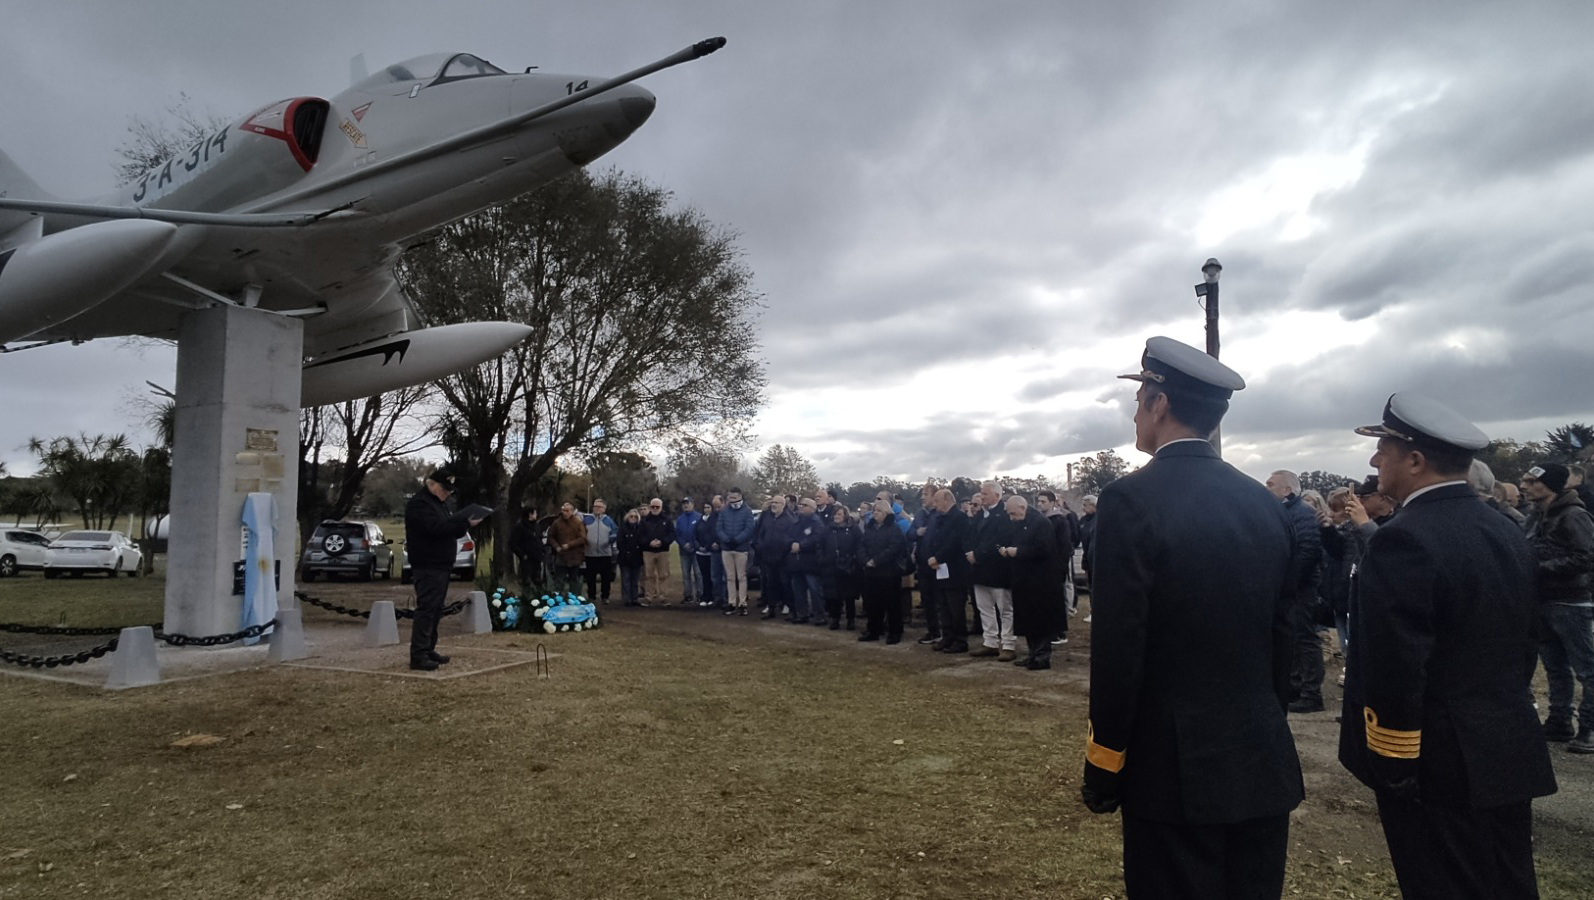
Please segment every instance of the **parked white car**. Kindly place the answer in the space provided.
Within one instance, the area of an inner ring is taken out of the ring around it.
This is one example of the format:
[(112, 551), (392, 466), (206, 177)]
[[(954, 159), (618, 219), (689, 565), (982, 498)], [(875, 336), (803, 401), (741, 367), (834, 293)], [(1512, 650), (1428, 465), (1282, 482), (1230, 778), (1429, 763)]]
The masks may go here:
[(43, 569), (48, 559), (50, 540), (38, 532), (19, 529), (0, 529), (0, 577), (12, 577), (22, 571)]
[(137, 577), (142, 561), (142, 553), (135, 544), (119, 531), (68, 531), (51, 542), (43, 571), (46, 578), (53, 578), (66, 573), (79, 577), (86, 572), (101, 572), (113, 578), (119, 572), (125, 572), (131, 577)]

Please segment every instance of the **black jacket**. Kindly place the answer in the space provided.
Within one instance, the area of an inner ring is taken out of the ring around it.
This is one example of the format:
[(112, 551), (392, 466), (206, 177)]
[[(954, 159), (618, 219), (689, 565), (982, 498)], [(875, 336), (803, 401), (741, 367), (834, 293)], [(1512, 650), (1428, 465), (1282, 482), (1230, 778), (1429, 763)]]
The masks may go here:
[(1012, 560), (999, 555), (997, 548), (1003, 546), (1013, 546), (1011, 535), (1012, 524), (1002, 506), (998, 505), (996, 509), (986, 514), (976, 514), (965, 537), (965, 550), (975, 553), (972, 565), (972, 582), (977, 585), (1000, 588), (1010, 588), (1012, 584)]
[[(674, 525), (668, 517), (662, 514), (656, 515), (650, 513), (642, 516), (638, 529), (643, 552), (666, 552), (674, 541), (675, 535)], [(660, 547), (650, 547), (651, 542), (656, 540), (660, 542)]]
[[(822, 567), (821, 558), (823, 545), (828, 529), (815, 513), (807, 516), (798, 515), (794, 518), (787, 529), (790, 540), (787, 546), (786, 562), (788, 571), (799, 573), (820, 573)], [(791, 552), (791, 544), (796, 544), (799, 549), (796, 553)]]
[(845, 576), (856, 574), (858, 567), (858, 548), (861, 538), (861, 530), (856, 524), (839, 524), (832, 522), (828, 526), (822, 551), (822, 570), (825, 574)]
[(947, 588), (965, 589), (971, 584), (972, 568), (965, 555), (971, 524), (970, 518), (955, 506), (939, 517), (929, 548), (929, 557), (936, 559), (938, 565), (947, 564), (948, 570)]
[(1101, 494), (1097, 510), (1087, 764), (1118, 773), (1123, 810), (1133, 816), (1167, 823), (1220, 824), (1283, 814), (1295, 808), (1304, 796), (1301, 770), (1284, 709), (1293, 652), (1290, 612), (1296, 591), (1293, 531), (1280, 501), (1252, 479), (1222, 461), (1207, 441), (1180, 441), (1163, 446), (1146, 466), (1111, 483)]
[(616, 555), (618, 566), (634, 568), (641, 567), (644, 563), (644, 542), (641, 524), (622, 520), (619, 524)]
[(716, 527), (716, 522), (719, 515), (718, 511), (711, 511), (700, 519), (694, 528), (694, 540), (696, 544), (696, 551), (698, 555), (713, 554), (720, 552)]
[(535, 521), (522, 518), (514, 523), (509, 532), (509, 548), (514, 555), (540, 561), (544, 556), (544, 546)]
[(463, 514), (454, 512), (450, 503), (438, 499), (424, 487), (410, 498), (405, 508), (406, 540), (405, 546), (411, 568), (417, 570), (452, 569), (455, 564), (458, 538), (466, 534), (469, 523)]
[(1534, 553), (1519, 529), (1481, 502), (1465, 483), (1451, 483), (1412, 498), (1374, 533), (1358, 572), (1352, 604), (1339, 759), (1362, 783), (1379, 790), (1388, 767), (1408, 765), (1401, 754), (1414, 752), (1418, 787), (1423, 804), (1476, 809), (1498, 807), (1553, 793), (1556, 785), (1529, 686), (1535, 668), (1538, 607), (1534, 594)]
[(1594, 566), (1594, 521), (1575, 490), (1567, 489), (1551, 500), (1547, 510), (1535, 506), (1528, 517), (1526, 535), (1537, 559), (1538, 595), (1541, 602), (1586, 605), (1591, 602), (1591, 570)]
[(884, 523), (877, 523), (872, 519), (865, 525), (858, 546), (858, 572), (863, 578), (890, 578), (900, 580), (904, 573), (903, 565), (909, 560), (909, 547), (906, 537), (893, 519), (889, 518)]
[(1010, 530), (1016, 554), (1012, 563), (1013, 580), (1012, 597), (1016, 632), (1026, 636), (1044, 634), (1049, 641), (1056, 626), (1055, 609), (1064, 599), (1064, 557), (1058, 540), (1057, 522), (1031, 507), (1022, 523), (1012, 523)]
[(930, 551), (941, 516), (934, 508), (924, 507), (914, 519), (909, 534), (909, 539), (916, 568), (922, 573), (927, 572), (927, 560), (933, 555)]
[(1348, 522), (1338, 526), (1321, 527), (1319, 532), (1323, 551), (1323, 565), (1318, 590), (1323, 602), (1336, 615), (1348, 615), (1353, 575), (1365, 551), (1367, 537), (1352, 523)]
[(1086, 572), (1093, 572), (1093, 561), (1096, 513), (1086, 513), (1080, 520), (1080, 545), (1083, 550), (1082, 565)]
[(1294, 544), (1295, 548), (1294, 563), (1299, 585), (1303, 591), (1310, 589), (1315, 592), (1322, 560), (1320, 526), (1315, 509), (1298, 495), (1292, 494), (1282, 501), (1294, 531)]
[(791, 555), (790, 548), (795, 517), (788, 508), (778, 515), (766, 510), (758, 519), (752, 549), (761, 570), (787, 571)]

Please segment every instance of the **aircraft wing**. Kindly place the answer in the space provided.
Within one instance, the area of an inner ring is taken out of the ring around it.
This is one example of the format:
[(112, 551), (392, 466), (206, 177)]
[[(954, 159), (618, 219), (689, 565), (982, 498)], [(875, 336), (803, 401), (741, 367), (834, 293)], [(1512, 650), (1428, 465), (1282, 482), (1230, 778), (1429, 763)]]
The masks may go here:
[(178, 224), (210, 225), (237, 228), (299, 227), (340, 215), (351, 215), (343, 209), (312, 213), (220, 213), (150, 208), (146, 207), (90, 204), (0, 197), (0, 210), (62, 216), (94, 220), (123, 219), (141, 219)]
[[(328, 220), (312, 228), (287, 227), (166, 225), (177, 230), (169, 252), (177, 258), (171, 266), (154, 259), (145, 274), (82, 312), (29, 335), (28, 340), (80, 340), (125, 335), (175, 339), (181, 314), (219, 302), (240, 303), (304, 318), (306, 353), (315, 353), (418, 326), (396, 284), (393, 267), (400, 248), (371, 242), (363, 229), (349, 229)], [(102, 225), (90, 225), (59, 232), (64, 238)], [(313, 242), (314, 252), (306, 252), (307, 241)]]

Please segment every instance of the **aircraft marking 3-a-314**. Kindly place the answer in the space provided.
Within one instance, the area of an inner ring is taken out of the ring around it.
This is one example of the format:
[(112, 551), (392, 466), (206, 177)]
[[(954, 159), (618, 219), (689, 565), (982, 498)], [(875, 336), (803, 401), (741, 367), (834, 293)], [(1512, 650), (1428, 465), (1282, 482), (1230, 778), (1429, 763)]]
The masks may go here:
[(0, 151), (0, 348), (15, 350), (49, 343), (131, 335), (174, 338), (182, 312), (225, 302), (304, 319), (304, 357), (301, 403), (306, 406), (337, 402), (430, 381), (494, 357), (528, 337), (528, 326), (486, 321), (425, 327), (399, 288), (392, 267), (403, 247), (443, 225), (530, 191), (595, 160), (627, 139), (653, 113), (655, 96), (631, 82), (657, 71), (702, 57), (725, 45), (716, 37), (611, 79), (540, 72), (509, 73), (470, 53), (436, 53), (386, 67), (331, 98), (296, 97), (268, 105), (229, 124), (123, 188), (98, 198), (71, 203), (49, 195)]

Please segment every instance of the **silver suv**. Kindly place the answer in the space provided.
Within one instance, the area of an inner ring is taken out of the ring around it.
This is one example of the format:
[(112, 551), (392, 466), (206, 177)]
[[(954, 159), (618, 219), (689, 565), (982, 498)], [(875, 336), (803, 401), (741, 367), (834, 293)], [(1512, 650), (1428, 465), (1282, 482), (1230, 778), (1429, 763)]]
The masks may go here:
[(385, 579), (392, 579), (397, 567), (391, 540), (385, 538), (377, 523), (370, 521), (328, 521), (317, 526), (306, 545), (300, 560), (300, 577), (303, 582), (312, 582), (322, 575), (353, 575), (364, 581), (371, 581), (379, 574)]

